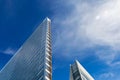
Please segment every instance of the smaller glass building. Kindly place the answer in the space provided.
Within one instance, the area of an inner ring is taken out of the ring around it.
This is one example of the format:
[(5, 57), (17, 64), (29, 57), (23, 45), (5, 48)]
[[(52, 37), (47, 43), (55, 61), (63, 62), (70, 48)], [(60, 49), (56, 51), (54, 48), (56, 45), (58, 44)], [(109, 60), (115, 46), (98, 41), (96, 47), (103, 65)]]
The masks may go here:
[(70, 80), (94, 80), (92, 76), (86, 71), (80, 63), (76, 60), (74, 64), (70, 65)]

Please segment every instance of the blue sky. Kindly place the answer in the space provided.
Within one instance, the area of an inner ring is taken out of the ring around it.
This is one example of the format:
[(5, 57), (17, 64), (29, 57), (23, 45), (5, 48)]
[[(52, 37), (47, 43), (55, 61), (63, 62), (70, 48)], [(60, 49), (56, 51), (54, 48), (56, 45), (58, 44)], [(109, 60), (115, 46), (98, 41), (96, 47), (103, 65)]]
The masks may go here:
[(120, 67), (120, 48), (120, 22), (119, 24), (120, 18), (120, 1), (118, 0), (51, 0), (53, 1), (47, 0), (0, 0), (0, 70), (4, 66), (15, 53), (24, 42), (31, 34), (47, 15), (52, 21), (52, 38), (53, 60), (53, 80), (68, 80), (69, 78), (69, 65), (74, 62), (76, 58), (96, 80), (119, 80), (120, 72), (119, 73)]

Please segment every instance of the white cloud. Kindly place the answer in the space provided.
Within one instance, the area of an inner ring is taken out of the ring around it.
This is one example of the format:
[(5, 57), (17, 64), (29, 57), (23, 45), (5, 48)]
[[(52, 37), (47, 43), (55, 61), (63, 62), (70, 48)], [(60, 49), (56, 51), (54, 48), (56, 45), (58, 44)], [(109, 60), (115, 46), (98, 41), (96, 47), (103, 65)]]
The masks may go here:
[[(120, 26), (119, 28), (120, 24), (119, 25), (120, 17), (120, 2), (119, 0), (113, 1), (114, 0), (110, 0), (104, 4), (103, 5), (98, 7), (96, 11), (96, 8), (95, 11), (89, 14), (89, 15), (93, 17), (93, 20), (92, 18), (91, 21), (89, 17), (88, 20), (89, 21), (85, 27), (87, 37), (94, 43), (97, 44), (107, 45), (112, 47), (116, 49), (119, 48), (120, 44)], [(95, 17), (95, 20), (94, 18)]]
[[(58, 36), (57, 35), (56, 41), (54, 46), (57, 48), (55, 52), (60, 51), (60, 55), (64, 56), (65, 58), (66, 59), (77, 56), (81, 56), (84, 58), (89, 55), (94, 55), (99, 58), (96, 59), (99, 60), (108, 65), (106, 72), (107, 73), (103, 73), (95, 72), (101, 74), (100, 77), (99, 77), (95, 79), (104, 80), (112, 80), (114, 79), (119, 80), (119, 77), (116, 76), (116, 73), (113, 72), (116, 68), (116, 70), (119, 69), (120, 63), (120, 59), (116, 60), (116, 58), (120, 56), (119, 52), (120, 44), (120, 14), (120, 0), (97, 0), (93, 2), (91, 2), (88, 0), (67, 0), (63, 2), (66, 6), (66, 4), (72, 6), (71, 12), (69, 12), (67, 16), (65, 16), (64, 18), (64, 14), (61, 14), (61, 16), (56, 16), (54, 20), (55, 22), (55, 23), (59, 24), (60, 29), (56, 31)], [(84, 53), (81, 53), (83, 49), (87, 50), (87, 49), (96, 47), (97, 46), (106, 46), (109, 48), (105, 49), (95, 49), (96, 53), (95, 54), (91, 53), (87, 53), (87, 55), (83, 52)], [(58, 12), (60, 15), (59, 9)], [(63, 18), (60, 17), (62, 17), (63, 15)], [(106, 79), (103, 78), (105, 77)], [(67, 7), (69, 7), (68, 5)], [(77, 50), (77, 54), (76, 52)], [(113, 71), (111, 71), (112, 69)], [(109, 72), (110, 70), (111, 72)]]
[(14, 55), (14, 54), (16, 51), (15, 50), (11, 48), (8, 48), (4, 50), (0, 50), (0, 52), (5, 54)]
[(114, 59), (116, 58), (116, 54), (117, 54), (115, 51), (111, 50), (99, 50), (101, 51), (97, 51), (96, 54), (97, 57), (108, 65), (111, 66), (113, 66), (115, 64), (117, 63), (113, 63)]
[(104, 73), (99, 76), (98, 80), (113, 80), (114, 78), (114, 73), (110, 72), (106, 73)]
[[(74, 50), (74, 51), (78, 51), (82, 50), (86, 48), (93, 47), (97, 45), (107, 46), (114, 51), (117, 50), (119, 50), (120, 44), (120, 22), (119, 24), (120, 18), (120, 1), (118, 0), (100, 0), (92, 2), (91, 2), (87, 0), (79, 0), (81, 1), (75, 0), (68, 0), (70, 1), (65, 1), (64, 3), (73, 7), (71, 10), (71, 12), (63, 19), (59, 16), (53, 20), (57, 21), (55, 22), (61, 25), (60, 26), (62, 29), (57, 32), (59, 36), (56, 39), (56, 41), (55, 46), (60, 47), (64, 47), (64, 51), (64, 52), (68, 52), (67, 57), (71, 56), (71, 52), (70, 54), (68, 53)], [(107, 53), (111, 55), (112, 56), (109, 56), (104, 59), (106, 62), (110, 59), (107, 59), (117, 55), (119, 53)], [(102, 56), (97, 55), (99, 58), (103, 60), (101, 57)], [(100, 53), (101, 55), (105, 55), (104, 53)], [(83, 53), (77, 53), (81, 55)], [(62, 14), (63, 16), (64, 17), (64, 14)], [(60, 13), (59, 10), (58, 13)], [(66, 53), (62, 54), (65, 55), (65, 54)], [(83, 55), (85, 55), (84, 52)], [(73, 54), (72, 54), (73, 56), (75, 55)], [(114, 59), (113, 57), (112, 59)], [(64, 43), (64, 46), (63, 45)]]
[(119, 80), (119, 75), (120, 77), (119, 73), (117, 73), (112, 71), (110, 72), (105, 72), (100, 75), (95, 75), (98, 77), (97, 80)]

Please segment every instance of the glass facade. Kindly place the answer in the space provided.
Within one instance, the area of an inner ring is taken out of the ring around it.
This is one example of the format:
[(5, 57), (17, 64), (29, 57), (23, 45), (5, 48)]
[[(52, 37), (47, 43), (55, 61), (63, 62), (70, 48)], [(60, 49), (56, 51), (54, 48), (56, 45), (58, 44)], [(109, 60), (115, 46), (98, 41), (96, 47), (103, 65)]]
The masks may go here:
[(91, 77), (93, 76), (89, 76), (91, 75), (84, 69), (80, 63), (76, 60), (76, 62), (74, 64), (70, 65), (70, 80), (95, 80)]
[(52, 60), (51, 43), (51, 33), (50, 26), (51, 28), (51, 23), (50, 19), (46, 18), (38, 27), (32, 34), (25, 42), (16, 53), (4, 67), (0, 72), (0, 80), (52, 80)]

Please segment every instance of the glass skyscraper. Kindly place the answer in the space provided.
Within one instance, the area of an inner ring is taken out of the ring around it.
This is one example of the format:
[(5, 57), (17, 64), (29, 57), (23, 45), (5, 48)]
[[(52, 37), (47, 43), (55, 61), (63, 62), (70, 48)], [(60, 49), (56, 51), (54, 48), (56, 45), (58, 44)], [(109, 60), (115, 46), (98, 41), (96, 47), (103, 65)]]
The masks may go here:
[(94, 80), (92, 76), (86, 71), (80, 63), (76, 60), (74, 64), (70, 65), (70, 80)]
[(16, 53), (4, 67), (0, 72), (0, 80), (52, 80), (52, 61), (51, 44), (51, 22), (49, 18), (46, 18), (38, 27), (32, 34), (25, 42)]

